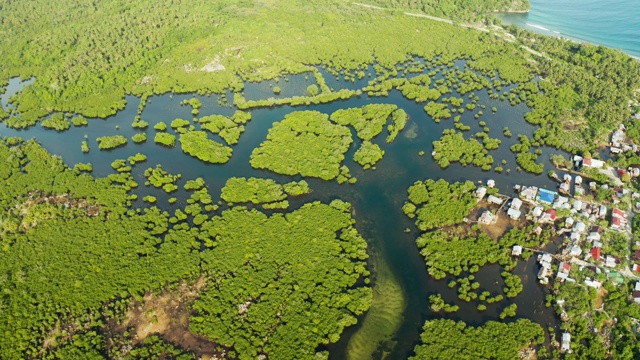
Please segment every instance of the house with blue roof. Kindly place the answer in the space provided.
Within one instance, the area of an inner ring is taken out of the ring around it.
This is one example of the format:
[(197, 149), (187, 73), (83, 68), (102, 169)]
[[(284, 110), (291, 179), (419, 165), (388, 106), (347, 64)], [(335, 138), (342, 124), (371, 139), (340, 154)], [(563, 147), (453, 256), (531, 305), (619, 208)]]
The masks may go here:
[(538, 194), (536, 198), (537, 201), (544, 202), (550, 204), (552, 204), (555, 199), (555, 197), (557, 193), (556, 192), (545, 189), (540, 188), (538, 191)]

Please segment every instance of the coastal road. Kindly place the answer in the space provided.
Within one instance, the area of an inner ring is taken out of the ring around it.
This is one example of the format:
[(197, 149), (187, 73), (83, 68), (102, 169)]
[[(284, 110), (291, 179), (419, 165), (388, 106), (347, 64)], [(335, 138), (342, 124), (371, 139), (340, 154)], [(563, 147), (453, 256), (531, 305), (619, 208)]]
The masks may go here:
[[(404, 12), (405, 15), (416, 17), (424, 18), (435, 21), (442, 22), (453, 25), (457, 25), (462, 27), (469, 28), (485, 32), (489, 32), (492, 30), (484, 26), (467, 24), (456, 22), (452, 20), (423, 14)], [(499, 36), (504, 40), (512, 43), (516, 41), (515, 37), (500, 27), (493, 25), (492, 29), (497, 32), (494, 33)], [(521, 48), (534, 55), (548, 59), (551, 59), (542, 53), (534, 50), (529, 47), (524, 45), (520, 45)], [(366, 4), (355, 2), (351, 4), (358, 6), (379, 10), (391, 10), (383, 7)]]

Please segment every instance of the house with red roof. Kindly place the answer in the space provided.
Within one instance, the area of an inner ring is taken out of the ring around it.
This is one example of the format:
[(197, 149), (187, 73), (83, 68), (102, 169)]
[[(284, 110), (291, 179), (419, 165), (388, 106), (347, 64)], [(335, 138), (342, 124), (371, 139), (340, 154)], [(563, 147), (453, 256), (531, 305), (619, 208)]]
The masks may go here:
[(591, 249), (590, 253), (593, 259), (595, 260), (602, 261), (601, 249), (599, 247), (595, 247)]
[(617, 208), (613, 208), (612, 212), (612, 216), (614, 217), (618, 217), (625, 221), (628, 219), (628, 214), (625, 212)]
[(611, 228), (615, 229), (619, 229), (622, 228), (623, 224), (621, 218), (617, 217), (613, 217), (611, 223)]

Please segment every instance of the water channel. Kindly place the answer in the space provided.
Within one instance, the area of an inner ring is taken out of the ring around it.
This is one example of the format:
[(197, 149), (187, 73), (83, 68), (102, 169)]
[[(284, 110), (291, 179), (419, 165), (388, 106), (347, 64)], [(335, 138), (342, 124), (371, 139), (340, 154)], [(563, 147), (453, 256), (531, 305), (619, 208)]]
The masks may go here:
[[(219, 198), (219, 190), (228, 178), (235, 176), (272, 178), (281, 183), (288, 182), (292, 178), (250, 168), (250, 153), (264, 140), (271, 125), (293, 111), (314, 110), (329, 114), (339, 109), (361, 106), (372, 103), (392, 103), (405, 110), (411, 116), (408, 125), (393, 144), (384, 144), (384, 134), (374, 139), (386, 152), (376, 170), (364, 170), (351, 159), (360, 142), (356, 139), (344, 161), (358, 181), (353, 185), (306, 178), (314, 192), (293, 201), (291, 208), (296, 208), (304, 202), (318, 200), (326, 202), (338, 197), (352, 204), (358, 229), (369, 243), (375, 304), (356, 326), (347, 329), (339, 342), (328, 346), (332, 359), (361, 359), (370, 357), (395, 359), (406, 358), (417, 343), (425, 320), (444, 317), (429, 310), (428, 295), (441, 293), (446, 302), (459, 304), (461, 310), (447, 317), (477, 326), (489, 320), (497, 320), (499, 314), (511, 301), (490, 305), (486, 311), (478, 312), (474, 304), (457, 300), (456, 290), (447, 287), (450, 278), (437, 281), (429, 276), (424, 261), (415, 244), (418, 233), (412, 221), (402, 213), (401, 208), (407, 196), (407, 188), (417, 180), (434, 179), (481, 182), (493, 178), (501, 192), (510, 194), (514, 184), (524, 184), (553, 189), (557, 186), (545, 175), (537, 176), (517, 171), (514, 154), (508, 148), (517, 141), (517, 133), (531, 136), (535, 128), (525, 122), (523, 116), (528, 110), (524, 103), (513, 107), (506, 101), (491, 100), (485, 91), (475, 92), (487, 109), (498, 108), (496, 115), (487, 110), (482, 118), (490, 128), (489, 137), (502, 139), (500, 148), (491, 152), (496, 164), (505, 159), (510, 173), (485, 172), (473, 166), (463, 167), (455, 163), (443, 170), (431, 159), (432, 142), (440, 138), (444, 129), (453, 128), (453, 120), (445, 120), (437, 124), (426, 115), (421, 104), (408, 100), (395, 90), (384, 98), (373, 98), (366, 95), (322, 105), (293, 107), (287, 106), (252, 110), (252, 117), (233, 152), (232, 160), (223, 165), (206, 164), (175, 149), (166, 148), (153, 143), (154, 125), (161, 121), (169, 123), (176, 118), (192, 119), (191, 107), (179, 105), (182, 100), (189, 99), (192, 95), (167, 94), (150, 98), (141, 115), (149, 123), (147, 143), (136, 144), (131, 141), (126, 146), (109, 151), (100, 151), (95, 139), (100, 136), (120, 134), (128, 138), (140, 131), (131, 127), (141, 100), (129, 95), (126, 108), (108, 119), (89, 119), (89, 127), (73, 127), (62, 133), (42, 128), (39, 124), (26, 130), (13, 130), (0, 123), (0, 135), (37, 139), (50, 153), (60, 156), (70, 166), (80, 162), (93, 164), (93, 176), (100, 177), (112, 173), (111, 162), (139, 153), (147, 154), (148, 162), (134, 166), (132, 174), (140, 184), (144, 183), (143, 170), (160, 163), (169, 173), (181, 173), (180, 188), (187, 179), (204, 178), (214, 199)], [(545, 289), (536, 282), (537, 267), (533, 256), (527, 261), (521, 260), (514, 272), (522, 278), (524, 290), (514, 301), (518, 306), (516, 318), (527, 318), (538, 322), (545, 328), (556, 325), (553, 309), (544, 307)], [(269, 82), (246, 85), (245, 95), (248, 100), (275, 96), (271, 87), (277, 85), (283, 90), (279, 96), (302, 95), (309, 84), (313, 83), (313, 76), (296, 75)], [(483, 267), (476, 277), (482, 289), (498, 293), (502, 286), (501, 269), (497, 264)], [(167, 200), (170, 196), (158, 190), (141, 186), (134, 191), (141, 198), (148, 193), (158, 197), (158, 205), (169, 210), (185, 206), (188, 195), (182, 190), (171, 195), (179, 198), (177, 204), (169, 205)], [(229, 105), (219, 105), (218, 96), (197, 96), (203, 103), (199, 116), (215, 114), (231, 115), (236, 109)], [(335, 88), (363, 88), (369, 79), (346, 82), (324, 72), (328, 85)], [(472, 127), (465, 137), (483, 130), (471, 112), (464, 112), (461, 122)], [(7, 96), (25, 84), (13, 78), (0, 100), (7, 109)], [(543, 147), (544, 153), (538, 160), (545, 163), (545, 172), (550, 169), (549, 158), (556, 150)], [(91, 149), (89, 153), (82, 153), (79, 146), (86, 136)], [(515, 136), (504, 138), (502, 131), (506, 125)], [(133, 206), (145, 206), (141, 201)]]

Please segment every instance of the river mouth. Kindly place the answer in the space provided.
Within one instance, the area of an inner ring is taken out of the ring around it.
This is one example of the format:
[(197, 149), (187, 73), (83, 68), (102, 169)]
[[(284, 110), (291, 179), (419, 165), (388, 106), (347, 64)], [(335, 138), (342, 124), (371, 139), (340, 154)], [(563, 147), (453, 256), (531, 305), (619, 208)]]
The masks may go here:
[[(353, 185), (306, 178), (314, 192), (291, 202), (294, 209), (303, 203), (318, 200), (326, 202), (339, 198), (352, 203), (357, 228), (369, 243), (375, 295), (372, 308), (360, 319), (359, 324), (346, 330), (339, 342), (328, 346), (332, 359), (405, 358), (410, 355), (418, 341), (425, 320), (446, 317), (476, 325), (498, 318), (499, 308), (481, 313), (468, 303), (453, 315), (434, 314), (429, 308), (429, 295), (442, 293), (448, 302), (455, 301), (445, 279), (437, 281), (428, 275), (424, 260), (415, 244), (418, 233), (414, 223), (403, 214), (401, 208), (407, 197), (407, 188), (417, 180), (444, 179), (450, 182), (470, 180), (476, 183), (493, 179), (502, 192), (510, 194), (513, 185), (522, 184), (554, 189), (556, 184), (543, 175), (538, 176), (518, 171), (514, 155), (509, 150), (510, 145), (517, 143), (517, 136), (505, 137), (502, 129), (507, 126), (515, 134), (533, 135), (535, 127), (526, 123), (523, 117), (529, 110), (524, 104), (512, 106), (509, 102), (490, 99), (486, 90), (474, 92), (487, 109), (496, 108), (495, 115), (488, 111), (483, 118), (490, 128), (488, 135), (502, 141), (500, 148), (491, 152), (497, 162), (504, 160), (509, 173), (487, 172), (473, 166), (464, 167), (456, 163), (443, 170), (431, 159), (432, 142), (440, 138), (444, 129), (454, 129), (453, 119), (435, 123), (423, 110), (424, 104), (408, 100), (399, 91), (393, 90), (385, 97), (373, 97), (366, 94), (325, 104), (309, 106), (283, 106), (250, 110), (253, 118), (242, 135), (230, 161), (223, 165), (206, 164), (175, 149), (159, 146), (150, 139), (145, 143), (129, 145), (109, 151), (99, 151), (95, 139), (100, 136), (120, 134), (128, 138), (141, 131), (132, 128), (131, 124), (136, 116), (140, 99), (128, 95), (126, 108), (106, 120), (90, 119), (88, 127), (73, 127), (62, 133), (36, 126), (25, 130), (14, 130), (0, 124), (1, 135), (36, 139), (51, 153), (60, 156), (71, 167), (77, 163), (93, 163), (93, 176), (101, 177), (113, 173), (110, 164), (117, 159), (125, 159), (138, 153), (147, 155), (146, 165), (134, 167), (132, 174), (136, 180), (144, 182), (143, 169), (159, 164), (170, 173), (183, 175), (178, 184), (181, 188), (186, 180), (203, 177), (215, 201), (219, 199), (219, 191), (229, 177), (258, 177), (271, 178), (281, 183), (292, 181), (289, 177), (251, 168), (249, 161), (251, 152), (263, 142), (273, 124), (294, 111), (314, 110), (329, 114), (337, 110), (377, 103), (395, 104), (409, 114), (409, 123), (393, 144), (385, 144), (383, 135), (372, 140), (385, 150), (385, 157), (376, 166), (376, 170), (364, 170), (351, 159), (360, 142), (356, 138), (344, 161), (358, 181)], [(544, 306), (545, 289), (537, 284), (535, 260), (521, 261), (514, 272), (522, 278), (524, 291), (513, 300), (518, 304), (518, 318), (527, 318), (540, 323), (545, 329), (553, 320), (553, 310)], [(191, 107), (179, 105), (193, 95), (168, 95), (152, 96), (140, 116), (150, 124), (146, 134), (154, 134), (153, 126), (160, 122), (168, 123), (177, 118), (191, 119)], [(172, 211), (186, 205), (187, 193), (181, 189), (170, 196), (156, 189), (142, 186), (134, 191), (140, 200), (146, 195), (156, 196), (161, 209)], [(236, 108), (222, 104), (217, 96), (195, 96), (203, 103), (199, 116), (215, 114), (232, 115)], [(299, 74), (277, 84), (285, 95), (301, 93), (314, 80)], [(497, 264), (483, 267), (477, 275), (481, 282), (489, 287), (499, 287), (501, 269)], [(369, 78), (346, 82), (324, 73), (330, 87), (356, 89), (365, 87)], [(268, 97), (269, 84), (247, 84), (245, 92), (248, 99)], [(484, 131), (470, 111), (461, 115), (461, 122), (471, 127), (469, 134)], [(543, 147), (543, 155), (538, 159), (549, 169), (548, 158), (558, 151)], [(91, 149), (88, 153), (82, 153), (80, 145), (86, 138)], [(176, 204), (167, 204), (170, 197), (178, 197)], [(460, 96), (469, 104), (469, 97), (454, 93), (450, 96)], [(139, 199), (133, 206), (145, 206)]]

